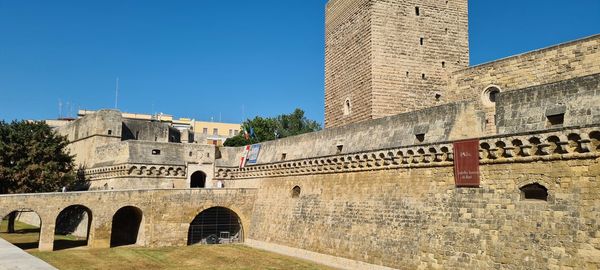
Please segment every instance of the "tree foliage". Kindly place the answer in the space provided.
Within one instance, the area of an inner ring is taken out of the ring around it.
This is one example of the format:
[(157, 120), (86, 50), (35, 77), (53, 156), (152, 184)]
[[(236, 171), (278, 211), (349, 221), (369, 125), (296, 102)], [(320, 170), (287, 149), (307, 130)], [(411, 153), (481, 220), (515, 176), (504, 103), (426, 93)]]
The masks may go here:
[(73, 158), (66, 149), (68, 141), (65, 137), (59, 135), (44, 122), (14, 121), (10, 123), (0, 121), (0, 194), (13, 193), (28, 193), (58, 191), (62, 187), (71, 187), (77, 183), (77, 176), (74, 170)]
[[(253, 119), (247, 119), (242, 125), (242, 132), (235, 136), (226, 140), (224, 144), (226, 146), (241, 146), (258, 143), (301, 134), (321, 130), (321, 126), (318, 122), (306, 118), (302, 109), (295, 109), (291, 114), (284, 114), (270, 118), (266, 118), (257, 116)], [(250, 136), (247, 140), (244, 135), (244, 129), (248, 132), (254, 131), (254, 136)]]

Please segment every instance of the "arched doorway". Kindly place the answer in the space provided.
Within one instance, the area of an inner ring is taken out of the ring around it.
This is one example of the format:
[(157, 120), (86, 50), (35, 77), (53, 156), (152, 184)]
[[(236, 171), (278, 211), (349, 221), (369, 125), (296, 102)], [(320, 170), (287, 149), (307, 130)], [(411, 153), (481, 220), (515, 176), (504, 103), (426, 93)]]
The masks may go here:
[(54, 246), (54, 250), (59, 250), (83, 246), (87, 246), (88, 242), (92, 218), (92, 214), (90, 209), (81, 205), (73, 205), (67, 207), (60, 212), (56, 219)]
[(193, 173), (190, 178), (190, 188), (203, 188), (205, 187), (207, 175), (203, 172), (201, 171), (197, 171)]
[(243, 228), (239, 216), (230, 209), (222, 207), (214, 207), (203, 211), (194, 218), (190, 225), (188, 233), (188, 245), (199, 244), (226, 244), (230, 243), (243, 242)]
[(23, 209), (21, 210), (17, 210), (10, 213), (1, 219), (0, 228), (0, 237), (20, 248), (24, 250), (33, 250), (39, 248), (40, 230), (42, 223), (40, 216), (35, 211)]
[(139, 208), (131, 206), (127, 206), (118, 210), (113, 217), (112, 221), (111, 238), (111, 242), (110, 246), (113, 247), (128, 245), (134, 245), (139, 241), (138, 236), (140, 232), (140, 227), (142, 222), (143, 214)]

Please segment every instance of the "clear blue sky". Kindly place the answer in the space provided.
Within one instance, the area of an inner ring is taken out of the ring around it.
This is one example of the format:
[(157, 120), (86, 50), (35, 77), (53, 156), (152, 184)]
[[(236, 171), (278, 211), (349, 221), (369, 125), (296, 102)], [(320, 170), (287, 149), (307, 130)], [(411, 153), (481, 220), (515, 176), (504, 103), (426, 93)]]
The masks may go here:
[[(290, 112), (297, 107), (303, 108), (312, 119), (323, 122), (324, 70), (324, 7), (326, 0), (256, 0), (204, 1), (99, 0), (93, 1), (67, 0), (0, 0), (0, 120), (57, 118), (59, 99), (63, 104), (63, 114), (76, 114), (77, 108), (96, 109), (114, 107), (115, 78), (120, 77), (119, 108), (125, 111), (145, 113), (161, 112), (204, 120), (220, 120), (239, 123), (244, 106), (246, 118), (258, 115), (270, 116)], [(470, 29), (471, 65), (595, 34), (600, 33), (600, 0), (506, 0), (500, 1), (470, 0)]]

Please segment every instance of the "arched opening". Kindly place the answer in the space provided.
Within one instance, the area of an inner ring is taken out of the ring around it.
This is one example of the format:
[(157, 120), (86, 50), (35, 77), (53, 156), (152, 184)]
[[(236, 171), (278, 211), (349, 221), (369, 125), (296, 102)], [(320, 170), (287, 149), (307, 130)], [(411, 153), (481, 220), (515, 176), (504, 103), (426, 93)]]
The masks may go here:
[(143, 214), (139, 208), (131, 206), (127, 206), (118, 210), (113, 217), (112, 221), (111, 238), (110, 246), (113, 247), (129, 245), (135, 245), (138, 241), (138, 237), (140, 230), (140, 226), (142, 222)]
[(60, 212), (56, 219), (54, 242), (54, 250), (59, 250), (84, 246), (87, 246), (88, 242), (92, 218), (92, 214), (90, 209), (81, 205), (74, 205), (67, 207)]
[(489, 107), (494, 106), (496, 102), (498, 94), (502, 91), (501, 90), (498, 86), (492, 85), (490, 86), (489, 86), (484, 90), (482, 94), (482, 98), (483, 104)]
[(190, 178), (190, 188), (204, 188), (206, 183), (206, 175), (204, 172), (200, 171), (197, 171), (193, 173)]
[(344, 107), (343, 110), (344, 115), (349, 115), (351, 112), (351, 104), (350, 99), (346, 99), (344, 103)]
[(20, 248), (24, 250), (30, 250), (37, 249), (39, 245), (41, 221), (40, 217), (35, 211), (23, 209), (14, 211), (2, 218), (0, 225), (0, 237)]
[(220, 207), (214, 207), (203, 211), (194, 218), (190, 225), (188, 233), (188, 245), (201, 244), (224, 244), (242, 242), (243, 240), (243, 230), (240, 218), (237, 214), (228, 208)]
[(520, 188), (522, 196), (523, 199), (530, 200), (536, 200), (547, 201), (548, 197), (548, 195), (547, 188), (537, 183), (533, 183), (533, 184), (526, 185)]
[(301, 193), (301, 188), (298, 186), (296, 186), (292, 188), (291, 197), (294, 198), (299, 198)]

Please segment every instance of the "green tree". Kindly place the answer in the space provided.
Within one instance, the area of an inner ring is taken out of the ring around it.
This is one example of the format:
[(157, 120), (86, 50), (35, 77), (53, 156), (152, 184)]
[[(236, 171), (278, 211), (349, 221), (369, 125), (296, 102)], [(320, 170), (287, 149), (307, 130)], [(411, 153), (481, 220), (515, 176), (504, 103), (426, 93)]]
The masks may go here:
[(29, 193), (58, 191), (63, 187), (71, 187), (79, 183), (74, 167), (73, 158), (66, 149), (68, 141), (65, 137), (59, 135), (44, 122), (14, 121), (9, 124), (0, 120), (0, 194), (15, 193)]
[[(306, 118), (302, 109), (296, 109), (295, 111), (289, 114), (284, 114), (270, 118), (265, 118), (257, 116), (253, 119), (249, 119), (242, 123), (242, 132), (235, 136), (226, 140), (224, 144), (226, 146), (241, 146), (258, 143), (301, 134), (321, 130), (321, 126), (318, 122)], [(244, 135), (244, 130), (249, 132), (253, 130), (255, 134), (248, 139), (246, 139)]]

